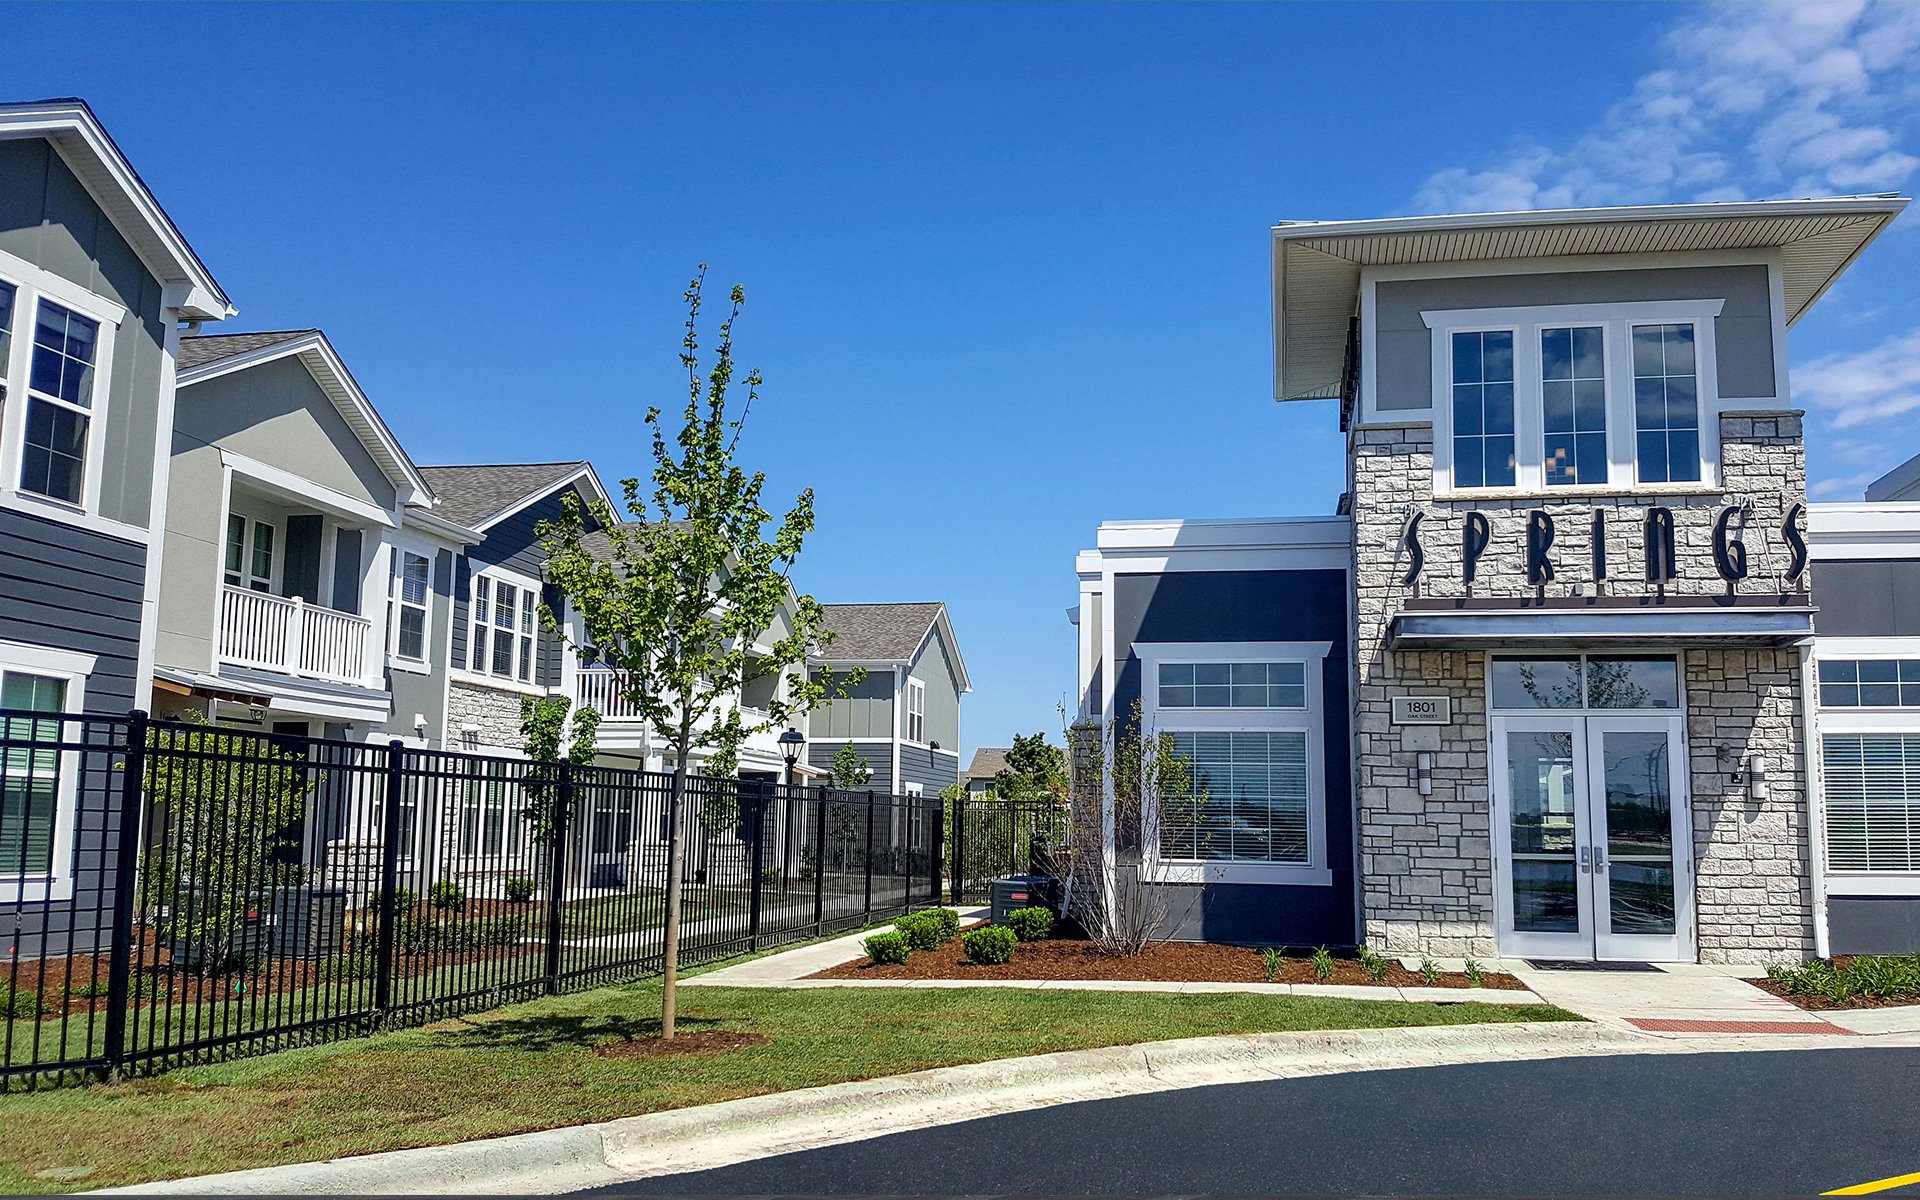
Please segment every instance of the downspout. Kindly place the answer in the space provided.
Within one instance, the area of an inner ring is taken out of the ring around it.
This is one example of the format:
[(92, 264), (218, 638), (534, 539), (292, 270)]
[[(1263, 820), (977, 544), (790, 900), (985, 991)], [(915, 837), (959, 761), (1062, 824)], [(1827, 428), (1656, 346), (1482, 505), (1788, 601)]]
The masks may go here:
[(1823, 959), (1831, 958), (1828, 916), (1828, 898), (1825, 862), (1826, 832), (1824, 782), (1818, 736), (1816, 694), (1817, 674), (1810, 644), (1799, 647), (1801, 679), (1801, 703), (1803, 730), (1802, 751), (1805, 768), (1809, 869), (1813, 910), (1812, 915), (1816, 957)]

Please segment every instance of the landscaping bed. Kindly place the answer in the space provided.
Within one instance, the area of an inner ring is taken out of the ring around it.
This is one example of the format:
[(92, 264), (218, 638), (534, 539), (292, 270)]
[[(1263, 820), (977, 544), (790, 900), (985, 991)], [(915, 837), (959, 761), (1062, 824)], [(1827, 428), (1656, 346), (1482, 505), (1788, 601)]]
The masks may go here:
[(1782, 966), (1770, 967), (1765, 980), (1752, 980), (1754, 985), (1803, 1009), (1815, 1011), (1893, 1007), (1920, 1005), (1920, 956), (1861, 956), (1839, 956), (1829, 961), (1820, 960), (1791, 967)]
[[(1329, 975), (1318, 976), (1310, 952), (1283, 954), (1270, 977), (1263, 949), (1204, 943), (1167, 942), (1131, 957), (1105, 955), (1094, 943), (1081, 937), (1065, 936), (1020, 943), (1011, 962), (989, 965), (971, 963), (957, 938), (932, 949), (915, 951), (904, 964), (876, 964), (865, 958), (815, 973), (813, 979), (875, 980), (879, 979), (1054, 980), (1254, 983), (1320, 983), (1383, 987), (1432, 987), (1466, 989), (1475, 985), (1464, 972), (1437, 972), (1433, 980), (1389, 960), (1383, 978), (1375, 981), (1356, 958), (1333, 957)], [(1479, 987), (1502, 990), (1526, 990), (1514, 976), (1488, 971), (1481, 973)]]

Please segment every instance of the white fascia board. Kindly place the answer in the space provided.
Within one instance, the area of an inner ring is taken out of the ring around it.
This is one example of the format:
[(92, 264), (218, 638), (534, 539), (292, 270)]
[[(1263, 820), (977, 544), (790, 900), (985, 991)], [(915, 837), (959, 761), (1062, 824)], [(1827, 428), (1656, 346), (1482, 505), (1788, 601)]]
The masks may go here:
[(374, 505), (270, 464), (263, 463), (223, 447), (219, 452), (222, 464), (235, 474), (283, 496), (312, 504), (342, 517), (385, 528), (395, 528), (397, 523), (392, 514)]
[(612, 501), (598, 479), (590, 464), (583, 464), (580, 468), (546, 486), (519, 498), (512, 503), (474, 525), (473, 529), (482, 533), (534, 502), (571, 485), (584, 482), (597, 500), (611, 507)]
[(1814, 559), (1881, 558), (1920, 558), (1920, 502), (1881, 502), (1877, 503), (1815, 503), (1808, 506), (1808, 540), (1810, 557)]
[(941, 603), (927, 634), (923, 637), (921, 647), (916, 648), (914, 659), (918, 660), (927, 640), (937, 632), (943, 636), (945, 645), (951, 654), (953, 663), (959, 674), (961, 694), (970, 694), (972, 690), (968, 671), (951, 626), (945, 604)]
[(1097, 554), (1105, 559), (1118, 552), (1229, 549), (1277, 549), (1350, 548), (1353, 534), (1351, 518), (1340, 516), (1295, 518), (1125, 521), (1103, 522), (1097, 532)]
[(97, 203), (164, 286), (163, 303), (186, 319), (219, 321), (236, 313), (235, 307), (87, 105), (77, 100), (0, 106), (0, 139), (45, 138), (54, 146)]
[(484, 535), (439, 516), (423, 504), (411, 503), (403, 507), (401, 517), (401, 527), (415, 529), (456, 549), (477, 544), (484, 540)]
[(1739, 202), (1717, 202), (1424, 215), (1337, 221), (1285, 221), (1271, 228), (1274, 241), (1407, 232), (1441, 232), (1495, 227), (1715, 218), (1786, 217), (1834, 214), (1899, 214), (1909, 205), (1909, 198), (1891, 194), (1864, 195)]

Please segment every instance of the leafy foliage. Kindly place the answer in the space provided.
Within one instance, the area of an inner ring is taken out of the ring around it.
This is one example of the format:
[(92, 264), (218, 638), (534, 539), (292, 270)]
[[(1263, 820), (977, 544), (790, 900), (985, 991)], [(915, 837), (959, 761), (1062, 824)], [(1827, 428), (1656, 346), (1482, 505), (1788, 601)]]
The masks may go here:
[(1313, 970), (1316, 980), (1324, 982), (1331, 977), (1334, 969), (1333, 957), (1325, 946), (1321, 946), (1314, 951), (1311, 959)]
[(996, 965), (1010, 962), (1013, 958), (1018, 939), (1012, 929), (998, 926), (985, 926), (969, 931), (962, 939), (963, 949), (969, 961), (978, 965)]
[(1022, 943), (1042, 940), (1048, 936), (1054, 923), (1054, 913), (1050, 908), (1043, 906), (1032, 906), (1008, 912), (1006, 925)]
[(525, 876), (515, 876), (507, 879), (504, 884), (504, 898), (511, 903), (526, 903), (533, 899), (537, 891), (537, 883), (535, 879)]
[(1062, 748), (1048, 744), (1044, 732), (1030, 735), (1015, 734), (1013, 747), (1006, 754), (1006, 766), (994, 775), (994, 793), (1001, 799), (1014, 802), (1045, 800), (1064, 801), (1071, 792), (1067, 756)]
[(1476, 960), (1468, 957), (1464, 964), (1464, 970), (1469, 982), (1469, 986), (1478, 987), (1482, 985), (1484, 974), (1484, 967)]
[(587, 705), (574, 710), (569, 699), (559, 696), (523, 697), (521, 709), (522, 747), (529, 761), (521, 791), (523, 799), (522, 813), (536, 842), (547, 843), (553, 837), (560, 793), (561, 762), (576, 769), (592, 766), (595, 755), (594, 745), (601, 714)]
[(1441, 973), (1438, 963), (1430, 958), (1423, 958), (1419, 968), (1419, 972), (1425, 982), (1429, 985), (1437, 985)]
[(912, 950), (934, 950), (944, 941), (942, 923), (930, 912), (912, 913), (896, 921), (895, 928), (906, 940)]
[(1262, 950), (1262, 957), (1265, 981), (1270, 983), (1274, 982), (1284, 964), (1285, 958), (1283, 951), (1276, 947), (1267, 947)]
[(1861, 955), (1838, 961), (1816, 960), (1795, 966), (1774, 965), (1768, 968), (1768, 978), (1788, 992), (1822, 997), (1830, 1003), (1843, 1004), (1857, 996), (1878, 1000), (1920, 1000), (1920, 956), (1883, 956)]
[(872, 776), (871, 767), (851, 742), (841, 746), (830, 762), (827, 786), (833, 790), (854, 791), (865, 788)]
[(516, 945), (526, 937), (527, 925), (523, 915), (465, 919), (445, 919), (425, 913), (401, 917), (395, 926), (395, 943), (400, 954), (461, 953), (481, 949)]
[(1384, 982), (1390, 965), (1389, 960), (1379, 955), (1363, 944), (1358, 949), (1357, 955), (1360, 966), (1367, 975), (1376, 982)]
[(46, 1007), (39, 992), (27, 989), (19, 989), (0, 983), (0, 1015), (9, 1018), (31, 1019), (41, 1016)]
[(870, 936), (864, 940), (863, 945), (871, 962), (877, 965), (900, 964), (907, 962), (912, 948), (907, 935), (898, 931), (887, 931)]
[(464, 910), (467, 898), (466, 890), (456, 882), (449, 880), (440, 880), (428, 887), (428, 904), (435, 909), (448, 912), (458, 912)]
[(142, 880), (143, 904), (158, 911), (157, 934), (176, 945), (173, 964), (209, 974), (225, 971), (258, 952), (249, 942), (263, 928), (257, 911), (267, 892), (296, 881), (300, 870), (295, 864), (299, 824), (308, 796), (322, 776), (312, 773), (306, 758), (260, 738), (192, 723), (182, 727), (156, 724), (149, 733), (146, 790), (169, 833), (150, 850)]

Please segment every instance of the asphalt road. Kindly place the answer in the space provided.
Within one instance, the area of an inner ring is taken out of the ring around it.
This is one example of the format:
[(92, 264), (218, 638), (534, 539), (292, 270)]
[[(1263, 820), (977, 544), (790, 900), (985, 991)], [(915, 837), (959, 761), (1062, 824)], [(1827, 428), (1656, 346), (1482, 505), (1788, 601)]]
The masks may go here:
[[(1848, 1050), (1610, 1057), (1383, 1071), (1212, 1087), (1052, 1107), (679, 1175), (655, 1177), (600, 1191), (601, 1195), (1257, 1194), (1805, 1195), (1920, 1172), (1920, 1049)], [(1920, 1195), (1918, 1184), (1878, 1193), (1893, 1197)]]

